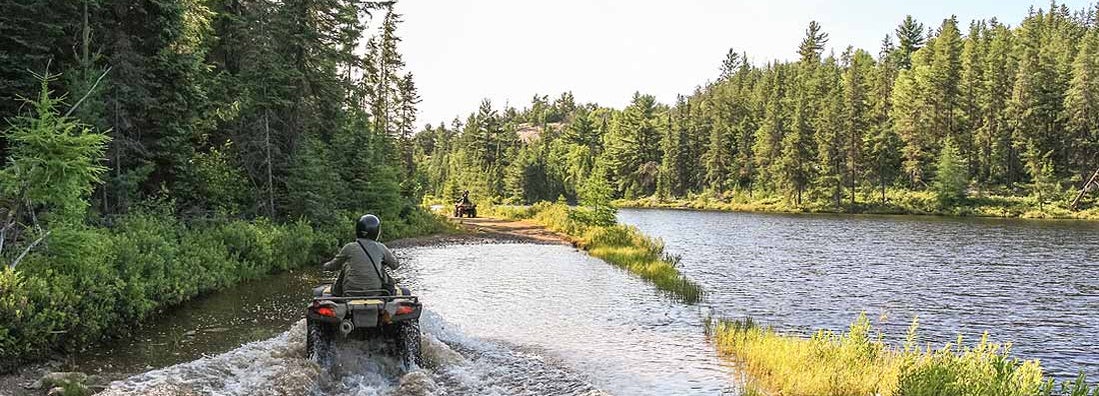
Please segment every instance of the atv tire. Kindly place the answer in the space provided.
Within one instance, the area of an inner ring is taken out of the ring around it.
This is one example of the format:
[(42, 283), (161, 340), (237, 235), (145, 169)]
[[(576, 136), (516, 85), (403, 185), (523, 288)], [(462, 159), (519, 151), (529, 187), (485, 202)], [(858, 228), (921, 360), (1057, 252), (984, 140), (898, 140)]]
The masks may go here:
[(322, 323), (314, 321), (307, 321), (306, 348), (306, 358), (311, 359), (322, 365), (327, 364), (330, 360), (332, 352), (335, 335), (335, 329)]
[(414, 363), (418, 368), (424, 365), (421, 346), (421, 335), (418, 320), (410, 320), (400, 325), (397, 332), (396, 343), (398, 354), (406, 364), (410, 366)]

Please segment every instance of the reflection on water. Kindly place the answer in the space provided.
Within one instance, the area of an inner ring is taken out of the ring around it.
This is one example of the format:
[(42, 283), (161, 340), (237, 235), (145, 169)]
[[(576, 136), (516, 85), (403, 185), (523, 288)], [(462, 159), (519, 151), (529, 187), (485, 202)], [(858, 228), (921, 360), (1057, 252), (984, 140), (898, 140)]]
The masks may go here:
[(892, 336), (902, 336), (912, 316), (920, 316), (922, 341), (938, 345), (954, 340), (959, 333), (973, 342), (986, 330), (993, 340), (1014, 342), (1013, 352), (1023, 357), (1040, 359), (1047, 371), (1063, 378), (1075, 376), (1081, 368), (1092, 378), (1099, 377), (1099, 250), (1099, 223), (1076, 222), (881, 216), (787, 215), (657, 210), (621, 210), (620, 221), (638, 226), (646, 234), (664, 239), (669, 252), (682, 255), (681, 270), (708, 290), (707, 302), (717, 314), (737, 317), (750, 316), (784, 330), (843, 329), (863, 310), (873, 318), (886, 317), (885, 327)]
[(275, 275), (261, 280), (245, 282), (235, 287), (200, 297), (176, 308), (154, 315), (132, 337), (97, 348), (74, 358), (75, 369), (88, 372), (102, 371), (130, 373), (170, 365), (228, 351), (244, 343), (273, 337), (283, 332), (293, 323), (302, 318), (303, 308), (310, 297), (309, 290), (322, 279), (317, 267)]

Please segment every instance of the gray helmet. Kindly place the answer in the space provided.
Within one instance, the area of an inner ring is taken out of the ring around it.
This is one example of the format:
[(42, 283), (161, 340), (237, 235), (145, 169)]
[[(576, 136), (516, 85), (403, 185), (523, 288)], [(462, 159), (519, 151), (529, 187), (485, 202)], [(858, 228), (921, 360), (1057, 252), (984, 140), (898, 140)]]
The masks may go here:
[(376, 241), (380, 235), (380, 227), (381, 223), (379, 218), (376, 215), (368, 214), (359, 218), (356, 224), (356, 237), (368, 239)]

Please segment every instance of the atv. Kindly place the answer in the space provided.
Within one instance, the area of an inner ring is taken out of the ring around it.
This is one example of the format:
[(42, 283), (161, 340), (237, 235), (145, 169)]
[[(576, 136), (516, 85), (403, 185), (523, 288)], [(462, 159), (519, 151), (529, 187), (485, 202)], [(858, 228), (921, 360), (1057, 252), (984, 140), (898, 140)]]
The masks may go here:
[(390, 354), (402, 358), (407, 365), (423, 366), (420, 340), (419, 320), (423, 307), (417, 297), (409, 294), (406, 289), (396, 288), (395, 296), (384, 290), (372, 291), (356, 296), (333, 296), (330, 284), (318, 286), (314, 289), (312, 301), (306, 309), (307, 336), (306, 341), (306, 357), (327, 365), (338, 337), (365, 340), (382, 339)]
[(476, 204), (468, 203), (455, 203), (454, 217), (458, 218), (465, 217), (473, 218), (477, 217), (477, 211)]

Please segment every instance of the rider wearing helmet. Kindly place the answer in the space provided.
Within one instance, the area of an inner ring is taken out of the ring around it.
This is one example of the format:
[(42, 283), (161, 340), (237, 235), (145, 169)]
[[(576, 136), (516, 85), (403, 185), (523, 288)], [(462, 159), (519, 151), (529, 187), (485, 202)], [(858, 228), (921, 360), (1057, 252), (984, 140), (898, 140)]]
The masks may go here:
[(327, 271), (339, 270), (340, 274), (333, 289), (333, 294), (347, 296), (384, 294), (381, 290), (386, 290), (390, 294), (394, 294), (394, 280), (386, 273), (385, 266), (395, 270), (400, 266), (396, 257), (387, 246), (377, 241), (380, 234), (380, 220), (372, 214), (368, 214), (361, 217), (356, 223), (356, 240), (343, 246), (339, 253), (331, 260), (323, 264), (323, 269)]

